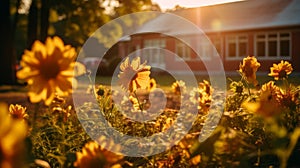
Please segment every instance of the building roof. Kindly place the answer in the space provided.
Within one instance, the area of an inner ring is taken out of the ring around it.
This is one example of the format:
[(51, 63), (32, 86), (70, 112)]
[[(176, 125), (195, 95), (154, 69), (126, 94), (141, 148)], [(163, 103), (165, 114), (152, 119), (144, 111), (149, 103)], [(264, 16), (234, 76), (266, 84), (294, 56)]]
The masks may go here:
[(205, 32), (212, 32), (233, 31), (253, 29), (258, 29), (279, 27), (300, 26), (300, 0), (249, 0), (245, 1), (241, 1), (217, 5), (195, 8), (184, 9), (173, 12), (170, 14), (160, 14), (156, 17), (145, 24), (136, 33), (154, 32), (165, 33), (171, 35), (193, 34), (193, 31), (197, 31), (181, 19), (174, 19), (174, 14), (190, 21)]

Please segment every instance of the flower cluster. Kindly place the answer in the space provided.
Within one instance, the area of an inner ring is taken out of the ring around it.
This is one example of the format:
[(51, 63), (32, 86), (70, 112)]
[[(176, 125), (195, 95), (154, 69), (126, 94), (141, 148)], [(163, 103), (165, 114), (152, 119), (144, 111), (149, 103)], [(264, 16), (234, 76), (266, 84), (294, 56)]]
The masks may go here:
[[(284, 90), (278, 86), (277, 85), (276, 86), (274, 81), (269, 81), (269, 82), (263, 85), (262, 86), (259, 92), (259, 94), (257, 100), (253, 101), (254, 100), (250, 101), (244, 103), (243, 106), (244, 107), (250, 111), (254, 112), (266, 117), (272, 117), (277, 114), (285, 110), (282, 108), (287, 107), (284, 103), (284, 97), (294, 97), (291, 93), (289, 87), (291, 86), (285, 86), (288, 92), (284, 92)], [(292, 71), (292, 67), (290, 63), (286, 61), (282, 61), (278, 64), (273, 64), (273, 67), (270, 68), (271, 73), (268, 75), (274, 77), (275, 81), (280, 79), (285, 80)], [(296, 98), (292, 100), (296, 101)], [(294, 104), (296, 104), (295, 101)]]
[[(269, 76), (275, 79), (264, 83), (257, 79), (256, 73), (262, 64), (253, 56), (246, 56), (237, 68), (242, 78), (238, 81), (231, 80), (229, 93), (220, 93), (217, 88), (213, 88), (208, 81), (203, 80), (194, 88), (188, 88), (184, 80), (177, 80), (169, 87), (169, 92), (164, 92), (154, 78), (150, 78), (151, 66), (141, 62), (141, 58), (137, 57), (131, 60), (127, 58), (120, 64), (119, 83), (125, 92), (112, 91), (110, 87), (102, 85), (91, 86), (87, 92), (88, 96), (92, 95), (96, 98), (97, 102), (84, 102), (75, 110), (68, 96), (72, 91), (72, 82), (76, 86), (75, 76), (85, 74), (85, 67), (74, 62), (75, 58), (75, 48), (65, 44), (58, 36), (46, 40), (45, 45), (38, 41), (33, 44), (31, 51), (25, 51), (21, 62), (22, 68), (17, 74), (18, 78), (27, 82), (29, 88), (28, 95), (31, 102), (36, 104), (33, 111), (30, 106), (24, 107), (18, 104), (12, 104), (8, 107), (0, 103), (0, 167), (14, 168), (23, 166), (25, 152), (24, 140), (27, 136), (33, 148), (28, 147), (34, 157), (27, 161), (33, 164), (27, 167), (41, 166), (46, 167), (107, 167), (243, 167), (297, 167), (300, 163), (293, 160), (292, 156), (297, 156), (300, 133), (299, 123), (300, 109), (300, 89), (289, 82), (288, 78), (293, 70), (292, 65), (287, 61), (282, 61), (270, 68)], [(161, 148), (166, 152), (147, 157), (126, 157), (120, 154), (128, 149), (115, 143), (123, 141), (127, 144), (134, 145), (143, 150), (150, 147), (135, 140), (115, 139), (113, 140), (103, 136), (108, 134), (106, 127), (110, 127), (126, 136), (147, 137), (172, 130), (162, 137), (150, 141), (155, 144), (170, 144), (175, 145), (169, 149), (165, 149), (164, 145), (150, 148), (154, 150)], [(215, 130), (204, 142), (199, 142), (198, 137), (208, 134), (209, 130)], [(225, 110), (221, 109), (223, 102), (213, 102), (226, 95)], [(176, 144), (171, 139), (184, 134), (182, 139)], [(199, 114), (195, 117), (191, 112), (197, 104)], [(221, 118), (218, 125), (210, 125), (210, 121), (214, 121), (217, 117)], [(187, 125), (191, 125), (191, 129), (186, 134), (181, 128)], [(99, 137), (95, 142), (89, 137)], [(39, 106), (38, 102), (44, 102), (45, 106)]]

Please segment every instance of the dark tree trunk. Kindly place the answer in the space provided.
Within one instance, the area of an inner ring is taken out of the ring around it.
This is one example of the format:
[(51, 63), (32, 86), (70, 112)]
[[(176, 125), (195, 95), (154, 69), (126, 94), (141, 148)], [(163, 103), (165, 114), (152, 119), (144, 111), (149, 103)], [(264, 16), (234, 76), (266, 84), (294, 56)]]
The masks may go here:
[(37, 38), (37, 34), (38, 34), (37, 30), (38, 20), (38, 9), (36, 0), (32, 0), (32, 2), (30, 6), (28, 18), (28, 27), (27, 34), (27, 48), (30, 49), (33, 43)]
[(1, 0), (0, 3), (0, 23), (1, 21), (0, 28), (1, 35), (0, 46), (0, 85), (7, 84), (15, 84), (16, 80), (15, 79), (15, 61), (13, 51), (13, 45), (11, 28), (10, 13), (10, 0)]
[(41, 18), (40, 27), (41, 28), (40, 35), (40, 39), (41, 41), (45, 41), (45, 40), (48, 35), (49, 19), (49, 13), (50, 5), (49, 0), (42, 0), (41, 14)]
[(15, 40), (16, 28), (18, 23), (19, 15), (18, 10), (20, 6), (21, 2), (21, 0), (17, 0), (16, 4), (15, 8), (16, 6), (16, 11), (12, 25), (12, 39), (14, 45)]

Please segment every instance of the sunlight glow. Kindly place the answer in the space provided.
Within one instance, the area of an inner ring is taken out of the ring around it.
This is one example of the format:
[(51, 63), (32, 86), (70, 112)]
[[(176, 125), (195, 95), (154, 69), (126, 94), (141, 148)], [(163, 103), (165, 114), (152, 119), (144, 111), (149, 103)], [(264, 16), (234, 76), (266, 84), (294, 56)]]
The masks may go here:
[(171, 9), (175, 7), (177, 5), (181, 5), (179, 6), (190, 8), (195, 7), (206, 6), (218, 4), (233, 2), (238, 1), (243, 1), (241, 0), (152, 0), (153, 3), (158, 3), (162, 10)]

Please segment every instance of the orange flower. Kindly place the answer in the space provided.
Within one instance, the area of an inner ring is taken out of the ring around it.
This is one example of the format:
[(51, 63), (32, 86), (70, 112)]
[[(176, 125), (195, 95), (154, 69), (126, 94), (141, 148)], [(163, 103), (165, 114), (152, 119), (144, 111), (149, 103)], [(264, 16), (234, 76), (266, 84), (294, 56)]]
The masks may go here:
[(204, 81), (199, 83), (199, 88), (201, 91), (202, 92), (210, 96), (211, 96), (213, 90), (211, 86), (207, 80), (202, 80)]
[(145, 89), (148, 86), (150, 78), (149, 76), (150, 74), (150, 66), (146, 66), (146, 62), (145, 62), (142, 64), (140, 64), (140, 57), (137, 57), (132, 60), (131, 64), (129, 64), (129, 58), (127, 57), (124, 62), (120, 65), (120, 69), (121, 71), (118, 76), (119, 78), (119, 82), (123, 88), (128, 89), (128, 91), (132, 92), (138, 89), (139, 88)]
[(120, 162), (123, 158), (123, 156), (109, 151), (108, 149), (110, 149), (114, 148), (119, 151), (120, 147), (120, 146), (115, 144), (111, 139), (108, 143), (104, 140), (106, 138), (102, 137), (99, 139), (99, 143), (105, 146), (100, 146), (97, 142), (93, 141), (88, 143), (82, 148), (82, 152), (78, 152), (76, 153), (77, 159), (74, 163), (74, 166), (77, 167), (92, 168), (96, 167), (103, 168), (117, 167), (121, 167)]
[(45, 45), (39, 41), (35, 41), (32, 47), (31, 51), (26, 50), (22, 56), (21, 65), (23, 68), (17, 72), (17, 78), (27, 81), (30, 89), (28, 93), (31, 102), (36, 103), (44, 100), (46, 105), (50, 104), (55, 96), (55, 92), (60, 96), (66, 96), (72, 92), (72, 82), (76, 87), (76, 80), (74, 80), (74, 70), (77, 66), (76, 72), (82, 72), (82, 70), (78, 70), (78, 68), (82, 69), (82, 66), (78, 66), (79, 62), (76, 66), (74, 61), (76, 57), (75, 49), (68, 45), (65, 46), (62, 40), (58, 36), (53, 38), (47, 38)]
[(258, 84), (258, 81), (256, 79), (256, 72), (257, 70), (260, 66), (260, 64), (254, 56), (248, 56), (248, 57), (243, 59), (243, 63), (239, 65), (239, 71), (242, 75), (245, 80), (249, 83), (256, 85)]
[[(279, 87), (275, 85), (274, 81), (269, 81), (269, 82), (263, 85), (260, 92), (261, 92), (261, 95), (271, 95), (272, 97), (273, 98), (277, 100), (278, 101), (280, 101), (281, 100), (284, 93), (283, 92)], [(270, 98), (271, 97), (267, 98), (270, 99)]]
[(180, 94), (182, 94), (186, 92), (186, 86), (184, 81), (180, 80), (175, 82), (174, 82), (171, 87), (172, 87), (172, 89), (173, 93), (178, 94), (182, 93)]
[(26, 112), (26, 107), (22, 107), (22, 106), (17, 104), (15, 105), (11, 104), (9, 107), (9, 112), (12, 117), (16, 119), (26, 119), (24, 120), (28, 119), (29, 116), (28, 115)]
[(208, 111), (211, 104), (212, 99), (212, 95), (213, 89), (210, 85), (208, 81), (204, 80), (202, 81), (204, 82), (200, 82), (198, 88), (194, 88), (191, 92), (190, 95), (190, 99), (193, 103), (197, 103), (199, 104), (198, 107), (199, 110), (202, 110), (202, 112), (206, 112)]
[(282, 61), (278, 64), (273, 64), (273, 67), (270, 68), (271, 73), (267, 74), (270, 76), (274, 77), (275, 80), (284, 79), (282, 78), (287, 78), (287, 75), (291, 74), (291, 73), (293, 70), (292, 65), (287, 61), (280, 60)]
[(274, 81), (271, 81), (266, 84), (263, 85), (261, 91), (260, 89), (260, 94), (259, 99), (255, 102), (246, 102), (242, 104), (242, 106), (250, 111), (261, 115), (265, 117), (271, 117), (275, 115), (280, 113), (282, 109), (281, 104), (281, 103), (283, 96), (283, 92), (278, 86), (274, 85)]

